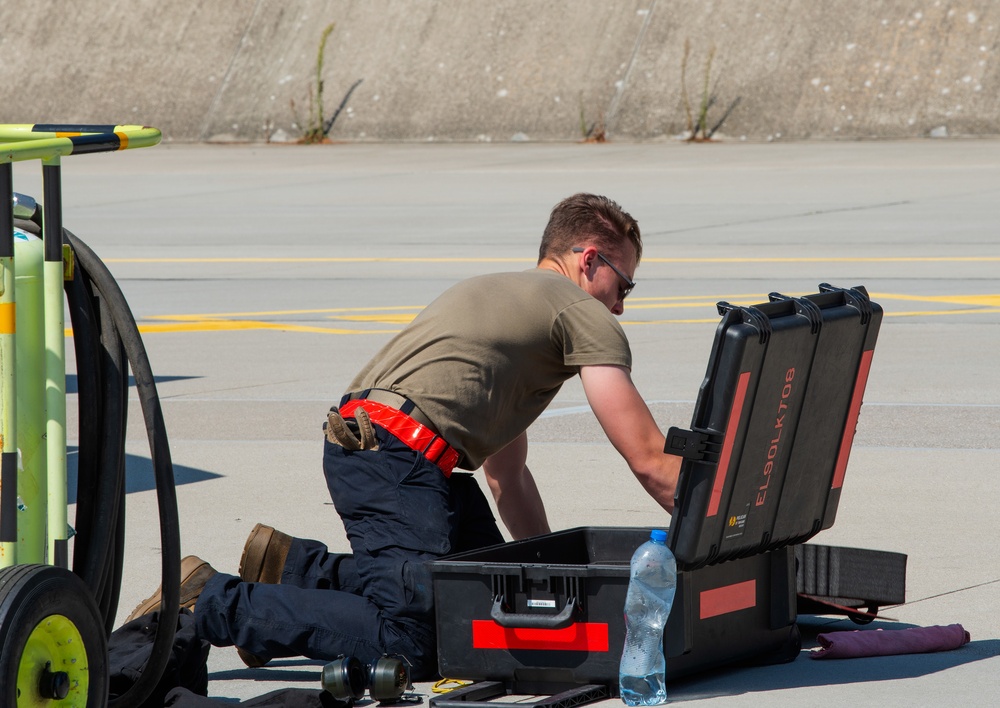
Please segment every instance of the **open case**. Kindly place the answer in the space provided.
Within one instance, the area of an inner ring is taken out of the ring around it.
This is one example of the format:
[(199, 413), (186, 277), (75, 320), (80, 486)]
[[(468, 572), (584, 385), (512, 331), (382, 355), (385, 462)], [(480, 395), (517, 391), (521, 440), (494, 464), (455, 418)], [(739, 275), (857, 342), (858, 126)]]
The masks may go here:
[[(860, 287), (844, 289), (823, 284), (817, 293), (795, 298), (772, 293), (769, 302), (746, 308), (719, 303), (720, 322), (689, 430), (670, 428), (664, 452), (683, 457), (676, 501), (667, 541), (678, 561), (678, 587), (664, 639), (668, 679), (735, 662), (775, 663), (795, 659), (801, 647), (796, 620), (805, 589), (820, 608), (868, 617), (876, 605), (902, 601), (906, 556), (865, 551), (868, 570), (890, 564), (890, 581), (867, 597), (850, 597), (852, 573), (847, 572), (833, 594), (829, 579), (856, 560), (856, 549), (803, 554), (803, 542), (833, 525), (883, 310)], [(557, 694), (543, 705), (571, 705), (617, 694), (618, 666), (624, 641), (623, 611), (632, 552), (649, 537), (649, 528), (578, 528), (447, 557), (431, 564), (437, 610), (439, 671), (443, 677), (485, 681), (431, 702), (440, 705), (459, 702), (466, 706), (499, 693)]]

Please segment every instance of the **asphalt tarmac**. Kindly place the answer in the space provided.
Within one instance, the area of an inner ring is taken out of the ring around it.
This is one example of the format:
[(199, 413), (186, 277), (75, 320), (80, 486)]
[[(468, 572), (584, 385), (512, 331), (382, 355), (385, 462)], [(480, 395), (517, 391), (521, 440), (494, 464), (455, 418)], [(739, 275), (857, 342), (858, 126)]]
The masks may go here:
[[(246, 536), (257, 521), (349, 550), (321, 473), (321, 423), (356, 371), (386, 340), (451, 283), (477, 273), (532, 268), (548, 212), (557, 201), (579, 190), (608, 194), (639, 220), (646, 247), (622, 321), (633, 347), (635, 380), (662, 427), (689, 425), (718, 320), (717, 301), (753, 305), (774, 292), (803, 295), (823, 283), (866, 287), (885, 312), (836, 523), (813, 540), (818, 543), (907, 553), (907, 603), (885, 609), (868, 630), (961, 623), (973, 639), (961, 649), (943, 653), (828, 661), (810, 660), (816, 634), (857, 628), (842, 617), (799, 617), (805, 645), (798, 660), (780, 666), (720, 669), (670, 683), (670, 700), (702, 706), (900, 705), (985, 706), (1000, 703), (1000, 554), (996, 536), (1000, 488), (1000, 142), (990, 140), (775, 144), (348, 144), (307, 147), (280, 145), (165, 145), (118, 154), (71, 157), (63, 161), (64, 224), (98, 253), (114, 273), (141, 327), (163, 406), (177, 482), (183, 552), (200, 556), (222, 571), (235, 572)], [(529, 432), (529, 458), (554, 530), (584, 526), (664, 526), (670, 520), (643, 492), (601, 432), (574, 380)], [(134, 388), (129, 432), (127, 558), (118, 622), (159, 582), (160, 550), (148, 449)], [(246, 669), (233, 648), (212, 648), (209, 695), (234, 702), (287, 686), (319, 689), (320, 661), (277, 659), (264, 669)], [(37, 162), (15, 165), (15, 189), (42, 198)], [(415, 688), (425, 702), (432, 696), (430, 683)], [(69, 409), (76, 405), (71, 369)]]

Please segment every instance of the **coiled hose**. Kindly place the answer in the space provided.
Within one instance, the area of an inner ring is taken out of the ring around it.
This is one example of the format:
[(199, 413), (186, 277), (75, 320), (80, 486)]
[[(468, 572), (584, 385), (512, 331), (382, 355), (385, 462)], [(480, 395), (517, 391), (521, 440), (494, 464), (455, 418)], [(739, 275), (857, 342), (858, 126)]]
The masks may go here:
[[(128, 411), (128, 372), (131, 367), (144, 417), (157, 494), (162, 554), (162, 608), (150, 657), (142, 673), (126, 693), (109, 701), (110, 708), (125, 708), (142, 704), (152, 693), (161, 678), (171, 654), (179, 610), (180, 542), (176, 492), (166, 429), (149, 360), (131, 311), (114, 277), (97, 255), (71, 232), (63, 228), (63, 242), (70, 245), (75, 255), (73, 278), (64, 283), (77, 363), (79, 414), (79, 433), (76, 535), (74, 541), (73, 570), (90, 588), (110, 637), (118, 607), (124, 558), (126, 490), (125, 483), (125, 446)], [(39, 225), (37, 219), (23, 226)]]

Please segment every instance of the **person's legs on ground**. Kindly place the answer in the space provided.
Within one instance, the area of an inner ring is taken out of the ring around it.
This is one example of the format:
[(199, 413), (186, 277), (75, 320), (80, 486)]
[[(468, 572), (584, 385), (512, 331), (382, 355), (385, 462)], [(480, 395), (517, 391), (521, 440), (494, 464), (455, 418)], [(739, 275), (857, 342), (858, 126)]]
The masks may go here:
[[(242, 581), (290, 585), (307, 589), (343, 590), (357, 594), (360, 590), (360, 584), (354, 571), (352, 556), (345, 554), (331, 554), (325, 545), (317, 541), (295, 538), (272, 527), (259, 523), (249, 533), (239, 564), (239, 576)], [(270, 659), (252, 653), (237, 643), (238, 655), (248, 667), (257, 668), (266, 665)]]
[(330, 589), (311, 589), (283, 583), (296, 574), (282, 572), (282, 584), (244, 583), (234, 576), (218, 576), (207, 584), (196, 607), (196, 624), (201, 635), (219, 647), (234, 644), (263, 660), (279, 656), (303, 656), (327, 660), (345, 653), (370, 662), (385, 653), (402, 655), (410, 663), (413, 678), (429, 677), (437, 671), (430, 569), (425, 562), (448, 553), (456, 515), (451, 512), (448, 481), (439, 468), (379, 429), (380, 450), (348, 452), (327, 441), (323, 465), (332, 498), (343, 521), (354, 555), (347, 560), (328, 553), (321, 544), (291, 543), (284, 567), (337, 567), (337, 574), (355, 584), (362, 595)]
[(218, 646), (234, 645), (260, 666), (272, 657), (301, 656), (328, 661), (344, 654), (369, 662), (385, 653), (403, 655), (411, 665), (414, 678), (431, 677), (436, 671), (436, 651), (430, 567), (426, 563), (448, 553), (503, 542), (486, 499), (470, 474), (456, 474), (449, 484), (440, 469), (387, 435), (379, 452), (348, 452), (328, 442), (324, 462), (327, 481), (354, 551), (353, 555), (332, 553), (318, 541), (287, 537), (280, 567), (281, 584), (242, 581), (239, 577), (220, 574), (208, 581), (196, 606), (196, 625), (201, 636)]
[(242, 582), (238, 577), (219, 573), (207, 585), (195, 608), (196, 627), (198, 634), (217, 646), (237, 646), (249, 654), (265, 660), (282, 657), (301, 656), (322, 660), (331, 660), (342, 654), (354, 655), (365, 662), (382, 655), (381, 621), (378, 608), (361, 596), (332, 590), (304, 589), (289, 585)]
[(353, 552), (353, 561), (362, 595), (380, 610), (383, 652), (405, 656), (415, 677), (435, 675), (436, 671), (436, 653), (431, 575), (427, 562), (450, 552), (452, 531), (457, 520), (452, 511), (448, 479), (438, 467), (377, 427), (379, 451), (348, 451), (327, 441), (324, 453), (324, 470), (331, 496), (344, 524)]

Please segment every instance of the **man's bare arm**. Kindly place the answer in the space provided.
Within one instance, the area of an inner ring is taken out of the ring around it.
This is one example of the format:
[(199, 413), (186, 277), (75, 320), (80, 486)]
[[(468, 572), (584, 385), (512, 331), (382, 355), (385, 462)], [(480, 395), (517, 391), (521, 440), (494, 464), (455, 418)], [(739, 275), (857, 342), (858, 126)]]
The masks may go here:
[(616, 366), (586, 366), (581, 368), (580, 375), (589, 403), (609, 440), (623, 457), (642, 486), (663, 508), (672, 514), (681, 458), (663, 453), (665, 438), (633, 382), (627, 368)]
[(532, 475), (526, 464), (527, 452), (527, 435), (523, 432), (519, 437), (484, 461), (483, 469), (503, 523), (515, 540), (532, 536), (546, 534), (550, 531), (543, 503)]

